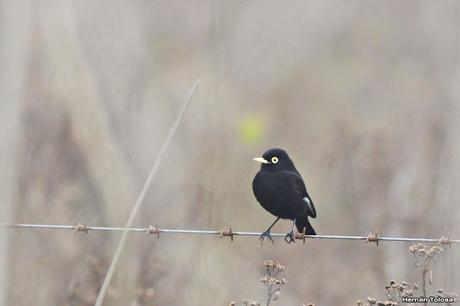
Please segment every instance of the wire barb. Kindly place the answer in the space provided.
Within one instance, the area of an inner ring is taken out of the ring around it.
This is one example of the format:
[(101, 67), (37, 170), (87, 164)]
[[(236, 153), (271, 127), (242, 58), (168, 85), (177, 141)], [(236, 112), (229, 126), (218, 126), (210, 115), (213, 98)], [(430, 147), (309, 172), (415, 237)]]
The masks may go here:
[(439, 240), (438, 243), (440, 244), (449, 245), (447, 246), (451, 247), (452, 241), (451, 242), (450, 238), (448, 234), (447, 237), (442, 236)]
[(74, 231), (75, 233), (78, 232), (85, 232), (83, 233), (87, 234), (89, 230), (88, 229), (87, 225), (79, 222), (75, 227)]
[(149, 234), (157, 234), (157, 239), (161, 238), (160, 237), (160, 230), (158, 226), (149, 225), (149, 226), (146, 231), (148, 235)]
[(233, 234), (232, 229), (230, 226), (228, 229), (224, 227), (224, 228), (220, 233), (220, 237), (218, 238), (229, 237), (230, 237), (231, 242), (233, 242), (234, 238), (234, 232)]
[(300, 240), (302, 240), (304, 244), (306, 242), (306, 238), (305, 229), (302, 233), (298, 232), (295, 233), (295, 239)]
[(370, 232), (365, 241), (365, 243), (374, 242), (375, 242), (378, 247), (379, 245), (379, 241), (378, 232), (376, 231), (374, 232)]

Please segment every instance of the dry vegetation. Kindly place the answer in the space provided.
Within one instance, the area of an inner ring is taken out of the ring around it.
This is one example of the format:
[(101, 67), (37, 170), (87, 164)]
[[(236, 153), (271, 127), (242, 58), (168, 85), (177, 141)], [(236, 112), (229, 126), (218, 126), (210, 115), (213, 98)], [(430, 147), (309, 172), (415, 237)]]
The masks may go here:
[[(256, 300), (245, 298), (242, 299), (242, 304), (246, 306), (269, 306), (273, 302), (277, 301), (280, 295), (282, 287), (287, 283), (286, 278), (279, 278), (281, 274), (286, 268), (277, 261), (272, 260), (268, 260), (264, 262), (264, 266), (266, 270), (266, 275), (259, 280), (266, 286), (266, 298), (265, 303)], [(231, 306), (236, 305), (235, 301), (230, 303)]]
[[(435, 293), (427, 291), (433, 284), (432, 276), (433, 266), (437, 259), (436, 257), (445, 251), (443, 248), (437, 245), (429, 247), (423, 244), (419, 243), (409, 247), (409, 251), (414, 257), (414, 267), (421, 272), (422, 285), (421, 288), (415, 282), (411, 283), (404, 281), (399, 282), (392, 280), (385, 286), (386, 294), (386, 300), (379, 300), (373, 297), (369, 297), (364, 300), (357, 300), (356, 306), (394, 306), (401, 305), (414, 306), (418, 303), (411, 303), (403, 300), (406, 298), (423, 297), (432, 297), (443, 300), (438, 300), (437, 305), (445, 306), (458, 304), (458, 295), (454, 292), (448, 292), (444, 289), (437, 289)], [(266, 270), (266, 274), (260, 281), (267, 287), (265, 303), (259, 300), (243, 298), (241, 304), (247, 306), (268, 306), (278, 300), (280, 296), (282, 287), (288, 282), (285, 278), (279, 278), (281, 273), (285, 270), (285, 266), (274, 260), (268, 260), (263, 263)], [(315, 304), (309, 303), (307, 304), (302, 304), (302, 306), (314, 306)], [(238, 305), (233, 301), (228, 305), (233, 306)], [(427, 305), (427, 303), (422, 304)]]
[[(358, 306), (370, 306), (374, 305), (381, 306), (387, 306), (404, 305), (413, 306), (420, 303), (412, 303), (404, 300), (405, 298), (424, 297), (429, 297), (442, 298), (444, 302), (437, 302), (436, 305), (452, 305), (458, 303), (458, 295), (454, 292), (450, 292), (450, 293), (443, 289), (437, 289), (436, 292), (429, 292), (429, 288), (433, 286), (433, 280), (432, 278), (434, 265), (439, 255), (445, 251), (441, 246), (435, 245), (428, 247), (423, 244), (419, 243), (409, 247), (409, 252), (413, 255), (415, 268), (421, 272), (421, 287), (415, 282), (411, 283), (404, 281), (398, 282), (391, 279), (385, 287), (387, 296), (385, 301), (381, 301), (373, 297), (368, 297), (366, 301), (359, 300), (357, 303)], [(426, 305), (429, 303), (421, 303)]]
[[(250, 185), (258, 166), (251, 160), (272, 146), (287, 148), (305, 180), (319, 213), (313, 225), (320, 234), (364, 235), (373, 230), (385, 236), (437, 238), (449, 234), (453, 238), (460, 238), (460, 158), (460, 39), (460, 3), (453, 1), (289, 1), (144, 1), (0, 0), (0, 204), (0, 220), (29, 223), (122, 226), (189, 88), (198, 77), (202, 82), (163, 161), (134, 226), (153, 224), (166, 228), (219, 229), (230, 226), (236, 231), (263, 231), (273, 218), (256, 203)], [(288, 245), (283, 243), (259, 245), (257, 239), (237, 237), (232, 241), (205, 236), (161, 236), (131, 235), (115, 274), (105, 305), (117, 306), (190, 305), (225, 305), (235, 297), (264, 296), (266, 288), (246, 279), (259, 274), (258, 262), (275, 257), (288, 268), (289, 290), (282, 289), (283, 305), (298, 305), (303, 301), (313, 301), (320, 306), (356, 304), (356, 298), (379, 292), (385, 279), (418, 279), (420, 271), (407, 262), (405, 246), (387, 242), (379, 246), (349, 241), (310, 241)], [(89, 232), (86, 236), (65, 231), (0, 231), (0, 305), (91, 305), (120, 237), (118, 233)], [(460, 288), (460, 248), (454, 245), (432, 271), (424, 274), (442, 288)], [(290, 223), (281, 221), (273, 231), (289, 232)]]

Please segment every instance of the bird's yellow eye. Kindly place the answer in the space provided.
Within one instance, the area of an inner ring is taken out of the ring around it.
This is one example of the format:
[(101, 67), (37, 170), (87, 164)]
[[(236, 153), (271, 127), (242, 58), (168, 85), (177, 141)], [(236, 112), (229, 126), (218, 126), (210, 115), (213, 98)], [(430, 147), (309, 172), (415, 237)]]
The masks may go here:
[(272, 163), (275, 164), (278, 162), (278, 158), (276, 157), (272, 157), (271, 160)]

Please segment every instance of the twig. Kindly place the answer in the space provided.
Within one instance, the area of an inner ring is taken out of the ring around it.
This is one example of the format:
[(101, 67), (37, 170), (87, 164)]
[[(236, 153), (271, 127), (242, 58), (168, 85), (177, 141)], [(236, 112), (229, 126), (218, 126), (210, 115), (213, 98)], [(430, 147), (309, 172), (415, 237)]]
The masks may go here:
[(95, 306), (101, 306), (103, 302), (109, 285), (113, 275), (120, 256), (124, 247), (129, 231), (128, 229), (132, 224), (136, 216), (139, 209), (142, 205), (147, 191), (161, 163), (163, 155), (167, 149), (176, 132), (177, 129), (190, 103), (195, 92), (199, 85), (199, 81), (197, 80), (192, 87), (168, 135), (160, 150), (160, 151), (153, 165), (131, 212), (127, 221), (121, 238), (118, 245), (114, 256), (112, 260), (107, 273), (104, 279), (104, 281), (96, 299)]

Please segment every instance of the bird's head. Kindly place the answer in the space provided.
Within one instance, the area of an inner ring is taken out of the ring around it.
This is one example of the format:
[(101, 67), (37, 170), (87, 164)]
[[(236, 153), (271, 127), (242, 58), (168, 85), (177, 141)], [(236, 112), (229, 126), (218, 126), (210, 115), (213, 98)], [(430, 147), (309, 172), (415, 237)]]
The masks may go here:
[(255, 159), (253, 160), (261, 164), (261, 170), (276, 171), (284, 170), (297, 172), (297, 171), (287, 152), (281, 149), (277, 148), (272, 148), (265, 152), (262, 157), (253, 158)]

